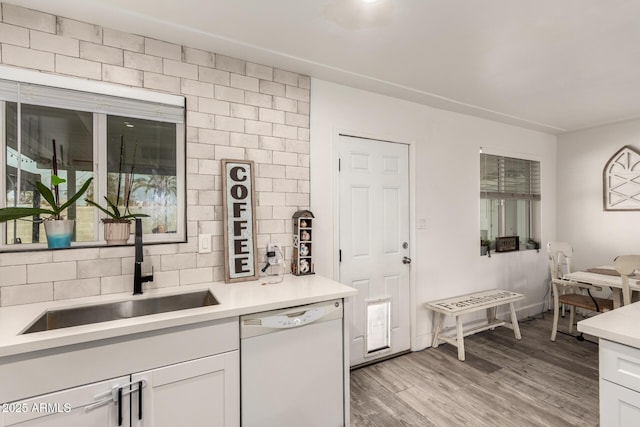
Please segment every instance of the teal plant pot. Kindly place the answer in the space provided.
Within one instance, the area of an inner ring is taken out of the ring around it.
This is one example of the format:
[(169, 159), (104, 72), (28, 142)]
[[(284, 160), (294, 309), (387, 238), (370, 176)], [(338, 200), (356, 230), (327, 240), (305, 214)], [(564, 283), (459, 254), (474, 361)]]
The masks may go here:
[(47, 238), (48, 248), (52, 249), (61, 248), (69, 248), (71, 245), (71, 241), (73, 236), (74, 224), (75, 220), (48, 220), (44, 222), (45, 230)]

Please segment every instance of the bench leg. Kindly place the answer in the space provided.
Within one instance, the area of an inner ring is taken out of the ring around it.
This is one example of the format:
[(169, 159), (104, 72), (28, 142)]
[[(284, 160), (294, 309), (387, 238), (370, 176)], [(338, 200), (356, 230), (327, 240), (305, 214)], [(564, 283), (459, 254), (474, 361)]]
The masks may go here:
[[(487, 309), (487, 320), (489, 324), (496, 320), (496, 307), (492, 307)], [(495, 329), (494, 327), (492, 330)]]
[(511, 322), (514, 333), (516, 339), (520, 340), (521, 339), (521, 335), (520, 331), (517, 317), (515, 308), (513, 303), (509, 303), (511, 318)]
[(432, 347), (437, 348), (439, 344), (439, 334), (442, 329), (443, 324), (445, 315), (441, 313), (434, 312), (434, 318), (435, 328), (433, 331)]
[(463, 325), (462, 321), (461, 316), (456, 316), (456, 324), (457, 336), (456, 340), (458, 351), (458, 358), (461, 362), (465, 360), (464, 338), (463, 331)]

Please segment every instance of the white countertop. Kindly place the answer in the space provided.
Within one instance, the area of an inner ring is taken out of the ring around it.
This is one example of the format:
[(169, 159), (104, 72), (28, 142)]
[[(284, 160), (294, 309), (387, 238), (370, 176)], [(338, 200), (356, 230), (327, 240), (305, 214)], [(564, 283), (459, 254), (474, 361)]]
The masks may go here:
[(619, 343), (636, 348), (640, 348), (640, 329), (638, 326), (640, 323), (640, 301), (627, 306), (621, 307), (611, 311), (597, 315), (588, 319), (583, 320), (577, 323), (577, 327), (578, 331), (593, 335), (611, 341)]
[[(210, 284), (174, 287), (148, 290), (143, 295), (134, 297), (129, 294), (116, 294), (6, 307), (0, 308), (0, 357), (13, 355), (91, 341), (172, 327), (270, 310), (301, 305), (338, 298), (345, 298), (356, 294), (357, 290), (319, 275), (295, 276), (287, 274), (281, 283), (273, 284), (262, 284), (278, 280), (270, 276), (257, 281), (230, 283), (214, 282)], [(38, 317), (47, 310), (66, 308), (124, 300), (198, 291), (208, 288), (220, 303), (217, 305), (105, 322), (21, 335), (19, 334)]]

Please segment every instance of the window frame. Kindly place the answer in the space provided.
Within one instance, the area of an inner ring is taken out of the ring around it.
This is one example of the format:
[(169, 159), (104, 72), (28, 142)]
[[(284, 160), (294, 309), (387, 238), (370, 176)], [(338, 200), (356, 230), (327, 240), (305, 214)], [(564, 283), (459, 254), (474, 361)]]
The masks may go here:
[[(124, 106), (142, 106), (140, 114), (123, 114), (128, 117), (174, 123), (176, 128), (175, 151), (176, 180), (177, 184), (176, 199), (176, 233), (144, 234), (145, 243), (178, 243), (187, 241), (186, 198), (186, 99), (182, 96), (117, 85), (104, 82), (92, 81), (13, 68), (0, 65), (0, 83), (7, 81), (11, 84), (39, 85), (47, 88), (77, 91), (81, 98), (96, 95), (102, 99), (111, 99), (117, 104), (121, 99)], [(108, 111), (93, 111), (88, 107), (78, 110), (91, 112), (93, 121), (93, 167), (95, 200), (104, 200), (103, 196), (107, 194), (107, 115), (123, 116), (122, 110)], [(20, 121), (20, 105), (30, 103), (21, 99), (19, 90), (15, 101), (0, 95), (0, 113), (3, 117), (0, 121), (0, 162), (3, 166), (0, 175), (0, 187), (4, 189), (4, 196), (0, 198), (0, 207), (6, 207), (7, 142), (6, 137), (6, 102), (17, 102), (18, 120)], [(94, 241), (72, 242), (72, 247), (105, 247), (104, 228), (99, 221), (105, 216), (97, 209), (93, 209)], [(0, 253), (47, 249), (47, 243), (6, 244), (6, 224), (0, 224)], [(50, 107), (64, 109), (71, 109), (62, 101), (60, 106), (54, 103)], [(22, 138), (21, 131), (22, 126), (18, 122), (17, 131), (19, 145)], [(153, 108), (157, 108), (159, 118), (150, 115)], [(133, 237), (129, 238), (128, 244), (133, 243)]]

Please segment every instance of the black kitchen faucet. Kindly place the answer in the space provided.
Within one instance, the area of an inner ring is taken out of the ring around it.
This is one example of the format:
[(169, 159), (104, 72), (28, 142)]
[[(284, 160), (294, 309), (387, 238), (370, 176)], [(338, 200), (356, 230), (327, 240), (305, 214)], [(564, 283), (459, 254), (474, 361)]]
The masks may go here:
[(142, 276), (143, 251), (142, 236), (142, 226), (140, 218), (135, 218), (135, 255), (134, 276), (133, 295), (142, 294), (142, 283), (146, 282), (153, 281), (153, 266), (151, 275)]

